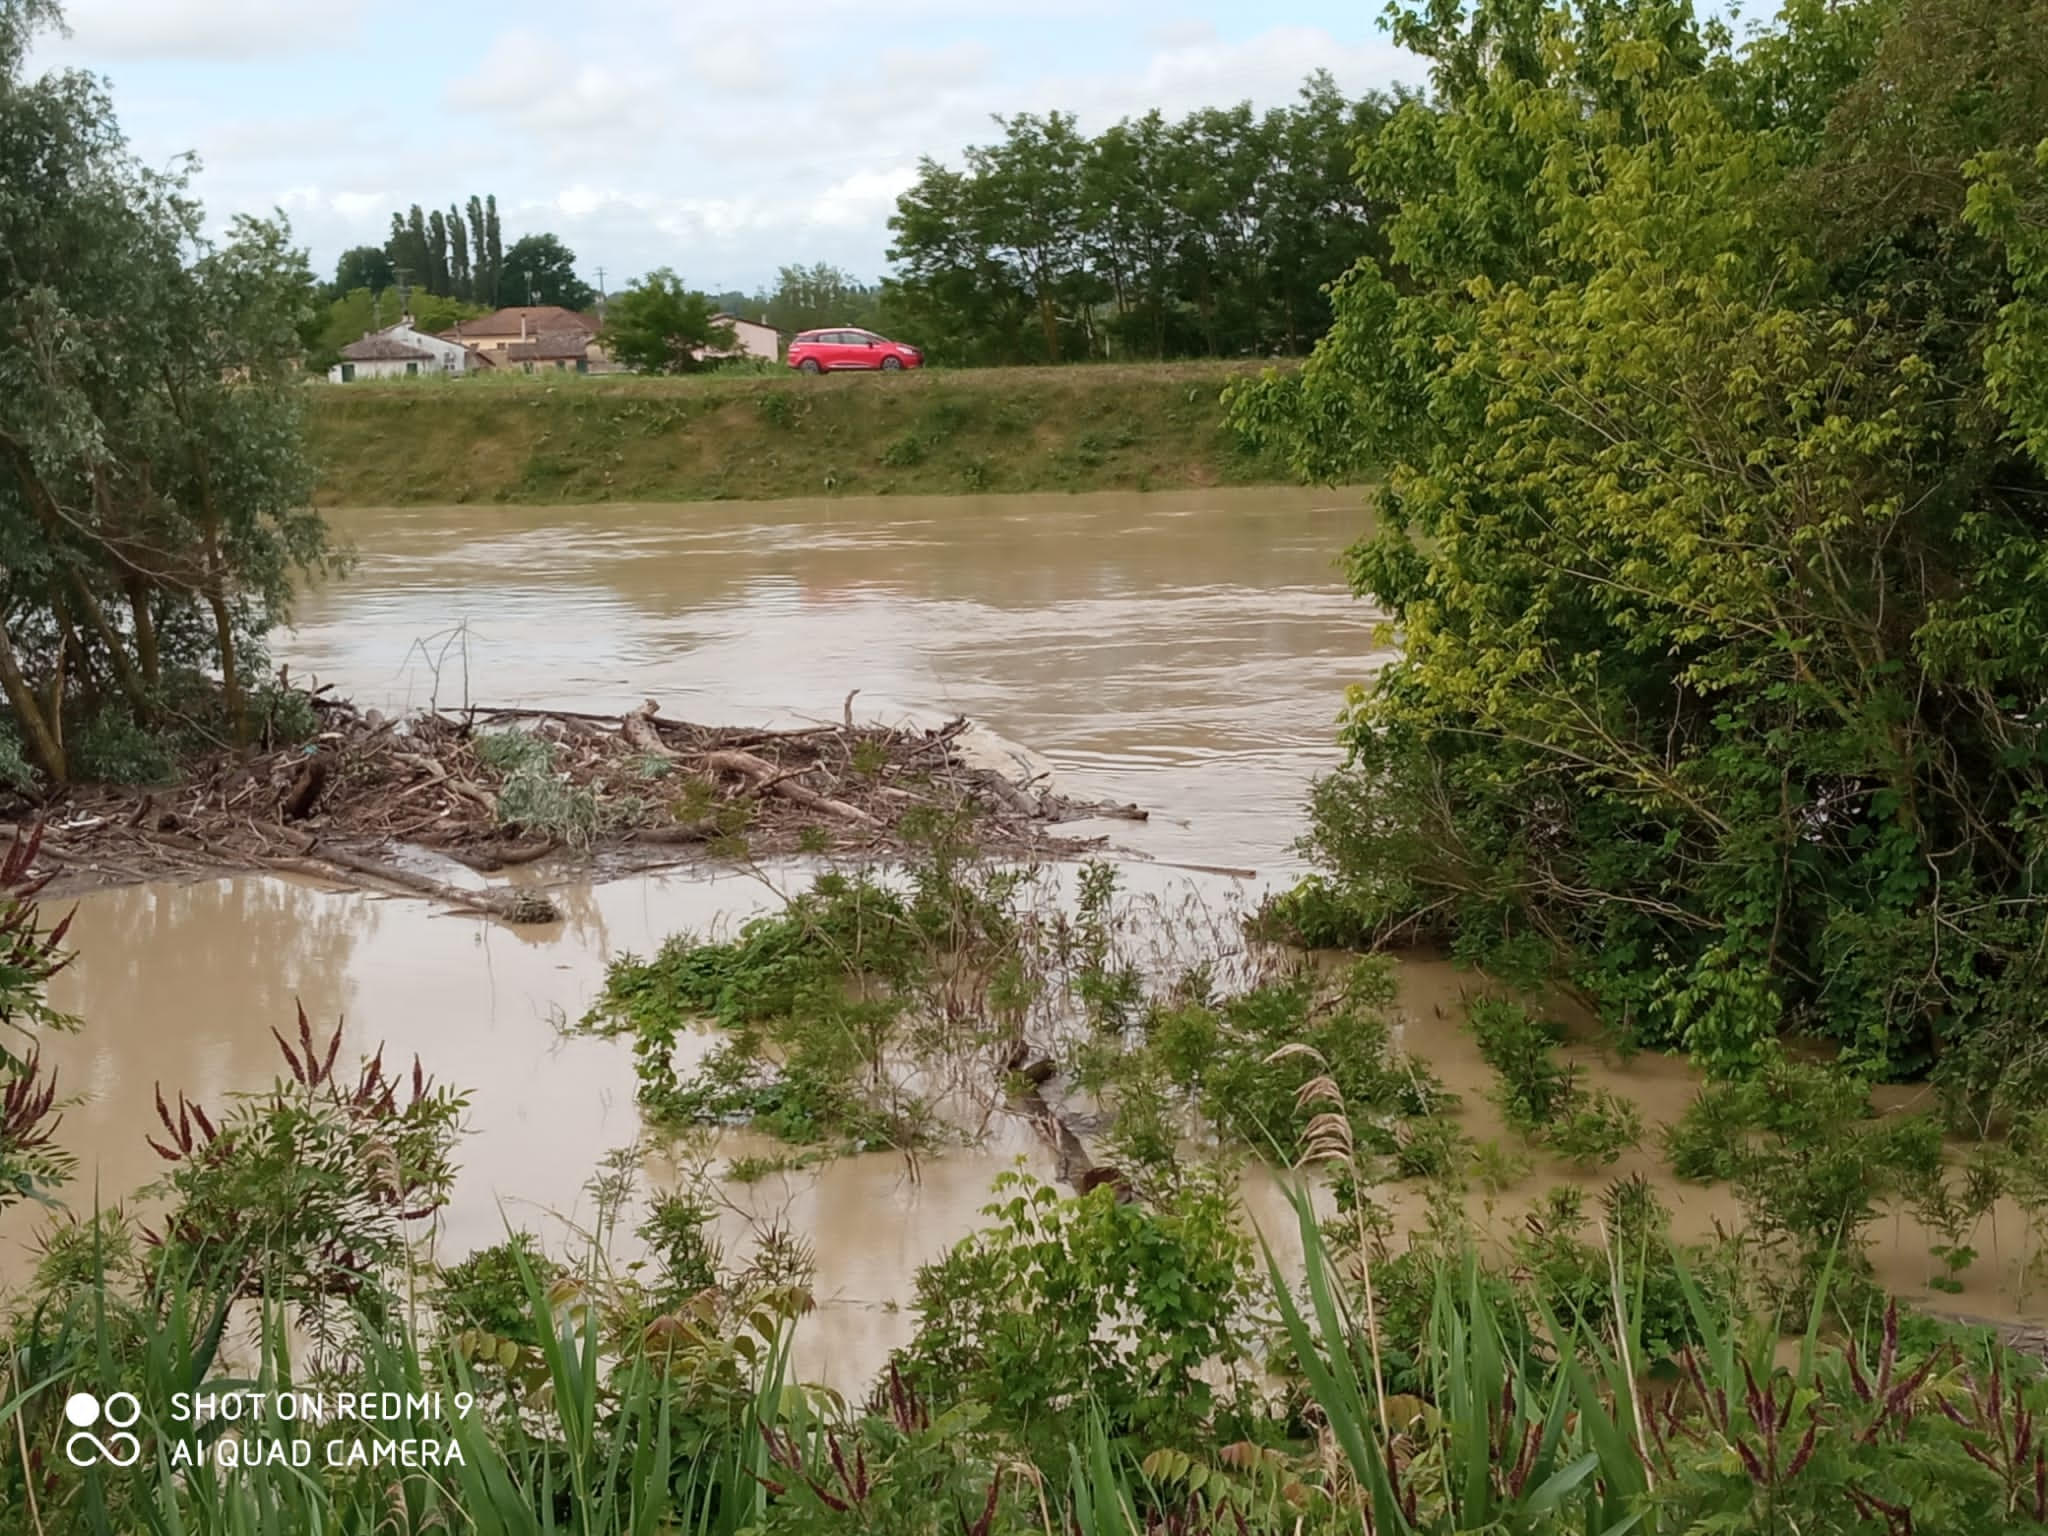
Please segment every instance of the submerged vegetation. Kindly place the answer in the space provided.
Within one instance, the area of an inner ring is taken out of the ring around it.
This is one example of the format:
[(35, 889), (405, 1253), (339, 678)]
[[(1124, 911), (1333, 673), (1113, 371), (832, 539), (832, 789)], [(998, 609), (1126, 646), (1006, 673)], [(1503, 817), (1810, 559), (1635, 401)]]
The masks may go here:
[[(927, 1078), (961, 1045), (990, 1054), (1023, 1029), (1098, 1083), (1132, 1173), (1072, 1193), (1023, 1171), (997, 1180), (985, 1226), (918, 1271), (906, 1340), (864, 1394), (799, 1384), (790, 1342), (813, 1304), (809, 1254), (785, 1227), (762, 1225), (732, 1254), (714, 1236), (715, 1188), (648, 1189), (639, 1146), (606, 1158), (587, 1185), (595, 1213), (580, 1244), (555, 1251), (526, 1231), (452, 1262), (435, 1255), (430, 1234), (452, 1186), (464, 1096), (376, 1058), (355, 1066), (303, 1015), (277, 1038), (284, 1069), (271, 1089), (213, 1105), (166, 1093), (152, 1138), (167, 1173), (132, 1204), (51, 1218), (34, 1274), (5, 1297), (0, 1507), (31, 1511), (42, 1536), (128, 1531), (547, 1532), (1096, 1531), (1295, 1536), (1343, 1532), (2048, 1530), (2040, 1371), (1989, 1337), (1905, 1315), (1855, 1278), (1856, 1220), (1834, 1220), (1827, 1257), (1791, 1291), (1739, 1250), (1678, 1243), (1663, 1205), (1639, 1177), (1611, 1183), (1592, 1217), (1577, 1186), (1549, 1188), (1505, 1242), (1466, 1215), (1460, 1195), (1500, 1151), (1403, 1163), (1449, 1102), (1392, 1044), (1387, 967), (1244, 969), (1242, 954), (1162, 955), (1103, 865), (1053, 909), (1024, 901), (1039, 875), (984, 864), (939, 833), (916, 861), (856, 878), (835, 873), (728, 944), (686, 944), (616, 967), (598, 1015), (637, 1035), (648, 1067), (667, 1056), (682, 1017), (720, 1026), (735, 1058), (808, 1061), (820, 1105), (855, 1107), (877, 1069), (922, 1051)], [(1759, 1161), (1737, 1181), (1758, 1219), (1803, 1220), (1787, 1171), (1815, 1147), (1869, 1148), (1835, 1121), (1799, 1122), (1794, 1086), (1742, 1105), (1709, 1095), (1697, 1110)], [(67, 1401), (78, 1390), (125, 1405), (140, 1455), (78, 1461)], [(1251, 1141), (1299, 1165), (1263, 1232), (1245, 1222), (1237, 1164)], [(45, 976), (62, 952), (27, 891), (13, 892), (5, 919)], [(1400, 1239), (1382, 1202), (1404, 1178), (1424, 1186), (1428, 1221)], [(282, 1394), (380, 1394), (374, 1415), (277, 1409)], [(8, 992), (9, 1017), (41, 1029), (40, 980)], [(258, 1394), (268, 1407), (199, 1415), (193, 1394)], [(37, 1144), (34, 1112), (0, 1127), (0, 1156)], [(954, 1035), (926, 1012), (952, 1001)]]

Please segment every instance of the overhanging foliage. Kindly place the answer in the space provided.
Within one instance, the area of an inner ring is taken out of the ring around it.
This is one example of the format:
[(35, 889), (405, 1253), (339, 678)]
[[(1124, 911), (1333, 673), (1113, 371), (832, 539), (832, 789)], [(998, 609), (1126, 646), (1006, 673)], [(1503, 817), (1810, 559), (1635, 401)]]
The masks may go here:
[(1356, 923), (1374, 933), (1417, 924), (1477, 952), (1538, 948), (1642, 1041), (1681, 1044), (1723, 1068), (1756, 1061), (1788, 1026), (1832, 1035), (1852, 1057), (1896, 1074), (1941, 1067), (1967, 1089), (2046, 1072), (2039, 1021), (2048, 1011), (2041, 859), (2048, 839), (2048, 521), (2044, 516), (2041, 182), (2033, 147), (2048, 136), (2048, 5), (2001, 0), (1793, 1), (1773, 29), (1741, 46), (1669, 0), (1556, 7), (1486, 0), (1397, 10), (1397, 35), (1435, 62), (1434, 97), (1399, 109), (1361, 159), (1367, 190), (1394, 203), (1387, 262), (1362, 261), (1337, 291), (1335, 327), (1302, 375), (1242, 391), (1235, 412), (1320, 477), (1380, 473), (1379, 531), (1351, 552), (1354, 585), (1391, 610), (1406, 651), (1350, 711), (1351, 789), (1326, 788), (1316, 836)]

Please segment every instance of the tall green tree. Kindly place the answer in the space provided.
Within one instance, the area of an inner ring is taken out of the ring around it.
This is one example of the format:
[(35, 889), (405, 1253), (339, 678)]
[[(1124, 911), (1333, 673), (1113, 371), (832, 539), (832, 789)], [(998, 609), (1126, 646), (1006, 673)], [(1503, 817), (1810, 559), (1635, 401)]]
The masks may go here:
[(713, 320), (716, 304), (707, 294), (687, 289), (675, 272), (665, 268), (652, 272), (636, 284), (611, 296), (601, 339), (613, 357), (625, 365), (645, 372), (674, 374), (697, 371), (717, 361), (704, 353), (735, 346), (734, 326)]
[(807, 265), (781, 266), (774, 289), (756, 297), (749, 307), (784, 335), (831, 326), (877, 326), (880, 287), (862, 283), (852, 275), (830, 264), (820, 262)]
[(596, 291), (575, 274), (575, 254), (553, 234), (541, 233), (522, 237), (504, 253), (500, 287), (500, 303), (556, 305), (581, 312), (595, 303)]
[(1337, 290), (1335, 325), (1298, 378), (1273, 377), (1236, 400), (1239, 422), (1287, 444), (1308, 474), (1381, 480), (1377, 534), (1352, 552), (1353, 579), (1399, 626), (1404, 655), (1358, 696), (1347, 726), (1353, 766), (1319, 792), (1316, 838), (1339, 910), (1364, 933), (1430, 932), (1474, 955), (1544, 961), (1639, 1040), (1682, 1045), (1721, 1070), (1752, 1064), (1790, 1027), (1833, 1036), (1851, 1060), (1891, 1074), (1935, 1070), (1969, 1103), (2048, 1087), (2048, 714), (2048, 463), (2025, 406), (2045, 361), (2028, 243), (2044, 208), (2034, 147), (2048, 136), (2048, 2), (1894, 0), (1788, 5), (1774, 30), (1743, 46), (1663, 0), (1546, 8), (1485, 0), (1468, 10), (1401, 8), (1395, 35), (1434, 62), (1434, 99), (1402, 105), (1366, 152), (1365, 187), (1395, 203), (1385, 260), (1366, 258)]
[(345, 251), (337, 262), (335, 278), (330, 291), (331, 297), (338, 298), (358, 288), (379, 292), (391, 286), (393, 281), (393, 269), (391, 259), (385, 250), (372, 246), (358, 246)]
[(424, 284), (428, 293), (445, 296), (452, 294), (449, 240), (447, 227), (441, 211), (437, 208), (428, 215), (427, 230), (428, 266)]
[(445, 220), (449, 243), (450, 287), (451, 296), (467, 302), (474, 298), (474, 281), (465, 223), (460, 210), (452, 203)]
[(432, 263), (425, 221), (419, 206), (415, 203), (408, 213), (392, 212), (390, 233), (385, 248), (394, 276), (394, 282), (408, 290), (428, 289)]
[(488, 269), (488, 292), (478, 295), (485, 302), (499, 307), (517, 301), (508, 295), (504, 274), (505, 270), (500, 221), (494, 194), (486, 194), (484, 206), (484, 234), (479, 248), (485, 253), (485, 262)]
[(1302, 352), (1330, 323), (1326, 289), (1361, 255), (1378, 249), (1385, 204), (1360, 188), (1352, 169), (1357, 143), (1374, 133), (1396, 104), (1380, 97), (1347, 98), (1320, 72), (1305, 83), (1296, 104), (1258, 115), (1249, 105), (1199, 111), (1175, 122), (1154, 111), (1087, 139), (1067, 113), (999, 119), (1000, 141), (966, 150), (959, 168), (926, 159), (891, 220), (895, 274), (885, 288), (889, 313), (940, 355), (962, 362), (1050, 361), (1104, 355), (1253, 355)]
[(984, 236), (983, 198), (973, 176), (927, 159), (921, 163), (918, 181), (900, 197), (889, 224), (895, 239), (889, 257), (899, 265), (899, 275), (886, 286), (888, 307), (906, 320), (904, 335), (916, 337), (927, 349), (966, 363), (1016, 362), (1032, 355), (1029, 344), (1030, 296)]
[(495, 274), (492, 265), (492, 254), (487, 238), (484, 207), (481, 199), (473, 195), (468, 199), (466, 210), (472, 266), (471, 300), (488, 305), (496, 305)]
[(241, 218), (223, 243), (209, 242), (183, 167), (153, 172), (129, 154), (101, 83), (80, 71), (25, 72), (29, 40), (56, 12), (34, 0), (0, 0), (0, 336), (0, 539), (0, 689), (11, 725), (47, 779), (69, 777), (68, 729), (81, 716), (115, 708), (140, 721), (158, 720), (215, 668), (228, 727), (239, 735), (247, 726), (243, 700), (264, 632), (288, 611), (293, 574), (324, 564), (325, 528), (310, 506), (311, 477), (299, 430), (301, 337), (315, 289), (304, 259), (280, 226)]

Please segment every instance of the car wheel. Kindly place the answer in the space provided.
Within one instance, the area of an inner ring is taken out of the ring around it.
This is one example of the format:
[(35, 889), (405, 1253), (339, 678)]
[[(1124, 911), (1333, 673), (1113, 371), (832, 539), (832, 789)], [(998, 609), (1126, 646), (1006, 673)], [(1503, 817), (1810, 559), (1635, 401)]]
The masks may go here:
[(892, 355), (881, 360), (880, 366), (883, 371), (900, 371), (903, 365), (900, 359)]
[(822, 371), (820, 363), (814, 358), (806, 358), (799, 365), (801, 372), (815, 375)]

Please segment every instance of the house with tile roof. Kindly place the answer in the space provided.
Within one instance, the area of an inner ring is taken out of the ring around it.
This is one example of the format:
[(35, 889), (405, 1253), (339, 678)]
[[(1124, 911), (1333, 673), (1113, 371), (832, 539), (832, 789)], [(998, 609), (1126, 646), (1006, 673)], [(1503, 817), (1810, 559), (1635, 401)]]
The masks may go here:
[(472, 362), (464, 347), (414, 329), (409, 318), (397, 325), (374, 331), (340, 349), (340, 360), (327, 373), (331, 382), (344, 383), (362, 379), (430, 375), (459, 375), (469, 371)]
[(441, 334), (441, 339), (470, 349), (501, 370), (603, 372), (612, 368), (610, 357), (596, 341), (601, 326), (594, 317), (558, 305), (504, 307), (489, 315), (463, 321)]

